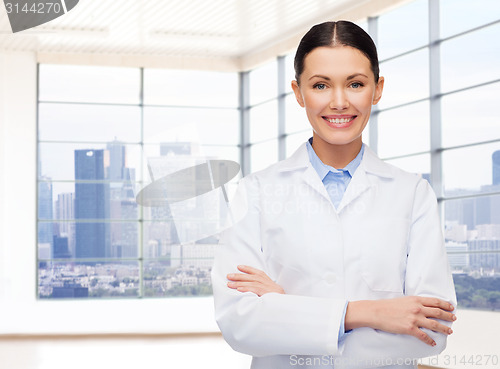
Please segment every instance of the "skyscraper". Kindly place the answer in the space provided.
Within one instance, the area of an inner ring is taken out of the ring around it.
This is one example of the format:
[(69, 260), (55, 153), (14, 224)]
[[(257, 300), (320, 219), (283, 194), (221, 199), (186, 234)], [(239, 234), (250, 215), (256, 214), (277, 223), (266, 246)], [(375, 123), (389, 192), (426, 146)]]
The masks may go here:
[(108, 225), (105, 221), (108, 217), (109, 207), (107, 206), (108, 202), (108, 196), (109, 184), (105, 182), (105, 165), (108, 161), (108, 152), (104, 150), (75, 150), (75, 203), (76, 235), (75, 254), (76, 258), (102, 258), (109, 255), (108, 244), (109, 244)]
[(68, 242), (68, 238), (66, 237), (61, 237), (54, 235), (53, 240), (53, 246), (52, 257), (55, 259), (71, 258), (71, 254), (69, 251)]
[(74, 193), (68, 192), (70, 193), (60, 193), (57, 195), (57, 199), (55, 203), (55, 215), (57, 220), (59, 220), (58, 227), (58, 231), (57, 235), (60, 237), (66, 237), (68, 240), (68, 249), (71, 254), (74, 255), (75, 245), (75, 225), (74, 221), (75, 217), (74, 208)]
[(492, 153), (492, 184), (495, 185), (500, 185), (500, 150), (498, 150)]
[(108, 179), (113, 180), (118, 180), (120, 181), (128, 178), (125, 178), (126, 162), (126, 149), (124, 144), (116, 140), (107, 144), (107, 149), (109, 152), (109, 166), (107, 170), (108, 171), (107, 175)]
[[(52, 203), (53, 199), (53, 194), (52, 183), (48, 177), (40, 177), (41, 180), (38, 184), (38, 218), (41, 220), (53, 220), (53, 207)], [(52, 248), (53, 236), (53, 222), (38, 222), (38, 244), (50, 244)]]
[(109, 166), (105, 169), (110, 182), (109, 195), (109, 216), (111, 220), (110, 227), (110, 256), (115, 257), (137, 257), (138, 253), (138, 225), (134, 222), (114, 222), (113, 219), (128, 220), (136, 220), (138, 215), (137, 212), (137, 204), (135, 200), (133, 185), (135, 178), (135, 173), (133, 169), (127, 167), (127, 153), (126, 146), (121, 142), (114, 140), (113, 142), (109, 142), (106, 147), (109, 152)]

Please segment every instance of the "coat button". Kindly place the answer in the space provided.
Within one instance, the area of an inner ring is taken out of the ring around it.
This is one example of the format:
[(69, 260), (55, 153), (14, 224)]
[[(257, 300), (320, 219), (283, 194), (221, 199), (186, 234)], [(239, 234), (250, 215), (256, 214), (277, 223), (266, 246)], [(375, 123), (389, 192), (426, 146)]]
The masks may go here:
[(334, 284), (336, 281), (336, 275), (333, 273), (326, 273), (324, 277), (325, 281), (329, 284)]

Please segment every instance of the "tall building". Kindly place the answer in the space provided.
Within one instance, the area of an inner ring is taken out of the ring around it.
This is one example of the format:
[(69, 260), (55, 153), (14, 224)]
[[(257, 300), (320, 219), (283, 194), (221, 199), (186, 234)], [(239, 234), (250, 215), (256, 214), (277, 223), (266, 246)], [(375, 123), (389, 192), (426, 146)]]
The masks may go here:
[[(500, 191), (500, 150), (498, 150), (492, 153), (492, 191)], [(500, 208), (500, 195), (490, 196), (491, 204), (491, 218), (490, 223), (495, 224), (500, 224), (500, 211), (497, 210)]]
[(64, 237), (68, 239), (68, 249), (70, 253), (74, 255), (75, 245), (75, 225), (74, 221), (75, 217), (74, 206), (74, 201), (75, 193), (60, 193), (57, 197), (55, 204), (55, 218), (59, 221), (58, 226), (58, 231), (57, 233), (59, 237)]
[[(49, 221), (53, 219), (53, 195), (52, 182), (49, 182), (50, 178), (45, 177), (41, 177), (41, 180), (38, 185), (38, 218), (41, 220), (49, 220)], [(53, 222), (38, 222), (38, 244), (48, 244), (52, 245), (53, 229)]]
[[(147, 247), (151, 245), (155, 245), (154, 240), (158, 245), (167, 245), (168, 253), (172, 259), (173, 266), (177, 266), (182, 258), (182, 253), (178, 232), (174, 223), (170, 206), (166, 204), (160, 207), (145, 208), (144, 211), (147, 212), (146, 217), (156, 221), (146, 223), (144, 228), (145, 236), (149, 241)], [(160, 144), (160, 157), (148, 157), (148, 170), (152, 180), (157, 180), (167, 175), (195, 164), (193, 157), (199, 151), (199, 147), (191, 142), (165, 142)], [(164, 256), (160, 250), (161, 248), (157, 250), (145, 250), (146, 254), (158, 253)]]
[[(190, 142), (165, 142), (160, 144), (160, 152), (161, 156), (148, 158), (148, 168), (153, 180), (158, 180), (184, 169), (183, 178), (174, 183), (169, 183), (171, 192), (186, 193), (193, 196), (178, 202), (173, 200), (171, 204), (164, 203), (156, 207), (144, 208), (150, 214), (150, 218), (158, 221), (146, 223), (144, 229), (147, 242), (145, 255), (153, 255), (161, 253), (159, 245), (168, 245), (168, 253), (171, 267), (192, 266), (207, 268), (211, 265), (213, 257), (213, 245), (217, 243), (217, 239), (213, 235), (221, 230), (221, 223), (226, 219), (224, 210), (227, 205), (218, 191), (205, 192), (206, 180), (202, 172), (188, 170), (200, 164), (207, 165), (212, 158), (200, 155), (200, 149), (197, 145)], [(221, 166), (218, 172), (223, 172), (227, 167)]]
[(450, 266), (453, 270), (465, 268), (469, 265), (469, 261), (468, 246), (466, 242), (461, 242), (447, 241), (445, 245), (447, 253)]
[[(483, 196), (468, 198), (457, 200), (446, 201), (445, 204), (446, 223), (463, 224), (467, 226), (468, 230), (474, 230), (478, 225), (487, 224), (500, 224), (500, 213), (498, 210), (500, 207), (500, 195), (492, 195), (490, 196)], [(486, 185), (481, 187), (481, 192), (491, 192), (497, 190), (499, 186)], [(452, 191), (449, 192), (450, 197), (459, 193), (459, 191), (457, 190), (456, 192)]]
[(53, 246), (52, 257), (55, 259), (60, 259), (69, 258), (71, 257), (71, 253), (69, 252), (68, 243), (68, 238), (66, 237), (61, 237), (54, 235), (53, 240)]
[(495, 185), (500, 185), (500, 150), (498, 150), (492, 153), (492, 184)]
[(126, 148), (123, 143), (116, 140), (107, 144), (107, 149), (109, 152), (109, 166), (107, 169), (107, 178), (110, 180), (119, 180), (119, 181), (127, 179), (126, 176)]
[[(109, 193), (110, 240), (110, 256), (119, 258), (124, 257), (138, 257), (138, 229), (137, 222), (132, 222), (138, 218), (137, 204), (133, 187), (135, 179), (135, 171), (127, 166), (127, 156), (126, 145), (116, 140), (107, 144), (107, 149), (109, 153), (109, 166), (105, 168), (107, 174), (107, 178), (110, 182)], [(131, 222), (114, 222), (117, 220), (131, 220)]]
[(74, 204), (75, 208), (76, 232), (75, 254), (76, 258), (103, 258), (109, 255), (109, 229), (107, 221), (109, 211), (108, 200), (109, 184), (105, 182), (105, 166), (109, 163), (107, 150), (91, 150), (75, 150), (75, 199)]
[(498, 273), (500, 270), (500, 239), (477, 239), (468, 241), (468, 249), (473, 252), (469, 255), (470, 265), (473, 270), (483, 270), (488, 269), (493, 270)]

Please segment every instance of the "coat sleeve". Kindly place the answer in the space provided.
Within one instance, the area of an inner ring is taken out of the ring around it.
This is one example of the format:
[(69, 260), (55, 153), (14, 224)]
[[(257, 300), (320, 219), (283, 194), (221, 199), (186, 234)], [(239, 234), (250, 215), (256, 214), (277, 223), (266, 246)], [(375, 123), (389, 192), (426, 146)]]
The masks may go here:
[[(436, 297), (448, 302), (456, 307), (457, 303), (454, 286), (444, 244), (436, 199), (433, 191), (427, 181), (420, 179), (416, 187), (412, 216), (412, 222), (407, 245), (407, 261), (405, 277), (405, 295), (413, 296)], [(343, 356), (347, 361), (355, 358), (358, 367), (369, 367), (375, 364), (382, 365), (401, 364), (414, 359), (438, 355), (446, 348), (447, 335), (423, 329), (436, 343), (435, 348), (422, 342), (413, 336), (393, 334), (368, 328), (360, 328), (352, 331), (346, 338)], [(451, 327), (451, 322), (440, 321), (441, 323)]]
[(346, 300), (310, 297), (285, 294), (268, 293), (260, 297), (250, 292), (242, 293), (227, 287), (227, 273), (239, 272), (236, 265), (248, 265), (266, 271), (266, 264), (261, 247), (261, 229), (259, 213), (259, 188), (257, 180), (251, 176), (243, 179), (240, 183), (235, 199), (229, 208), (234, 220), (234, 225), (223, 232), (218, 246), (212, 271), (212, 279), (216, 320), (226, 341), (237, 351), (255, 356), (297, 354), (318, 355), (339, 354), (338, 339), (339, 329)]

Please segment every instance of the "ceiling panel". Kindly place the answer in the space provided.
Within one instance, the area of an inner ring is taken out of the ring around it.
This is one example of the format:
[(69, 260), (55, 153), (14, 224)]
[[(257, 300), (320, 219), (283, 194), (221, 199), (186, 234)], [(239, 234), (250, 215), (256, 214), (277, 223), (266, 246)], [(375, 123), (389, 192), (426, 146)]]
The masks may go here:
[(80, 0), (79, 4), (67, 14), (41, 26), (14, 34), (11, 31), (5, 8), (0, 4), (0, 50), (23, 51), (34, 51), (39, 53), (101, 55), (147, 56), (189, 58), (240, 59), (259, 52), (292, 36), (303, 33), (315, 22), (336, 18), (350, 9), (362, 7), (366, 3), (390, 3), (388, 0), (169, 0)]

